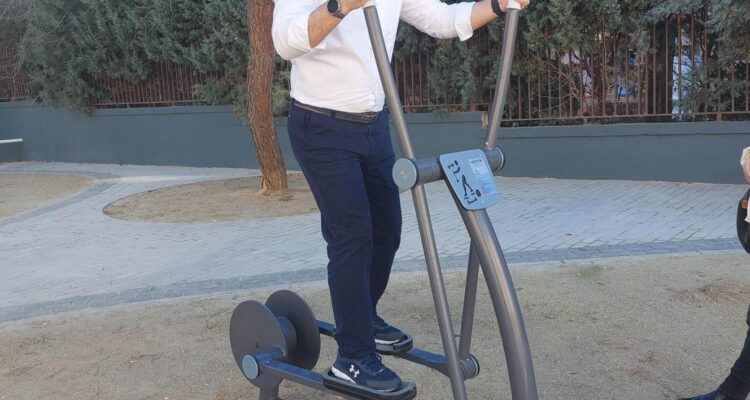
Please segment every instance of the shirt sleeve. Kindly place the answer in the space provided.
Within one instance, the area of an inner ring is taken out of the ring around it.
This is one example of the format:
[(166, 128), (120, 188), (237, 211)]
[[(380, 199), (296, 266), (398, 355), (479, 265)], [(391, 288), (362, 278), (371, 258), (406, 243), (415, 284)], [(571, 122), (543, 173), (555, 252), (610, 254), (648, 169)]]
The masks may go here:
[[(275, 4), (273, 16), (272, 36), (275, 48), (277, 52), (283, 59), (290, 60), (304, 55), (312, 51), (309, 38), (308, 27), (309, 17), (316, 7), (311, 2), (296, 0), (275, 0)], [(325, 48), (325, 40), (315, 47), (321, 49)]]
[(400, 17), (404, 21), (412, 25), (421, 31), (433, 37), (438, 38), (445, 39), (457, 37), (461, 40), (466, 40), (473, 36), (473, 29), (471, 23), (471, 15), (474, 2), (465, 2), (449, 5), (438, 0), (404, 0), (403, 6)]

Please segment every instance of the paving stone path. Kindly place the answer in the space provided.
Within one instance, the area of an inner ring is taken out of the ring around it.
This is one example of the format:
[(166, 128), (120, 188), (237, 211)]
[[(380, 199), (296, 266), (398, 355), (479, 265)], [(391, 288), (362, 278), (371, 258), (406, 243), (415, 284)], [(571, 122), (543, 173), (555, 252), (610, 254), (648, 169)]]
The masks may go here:
[[(0, 165), (0, 173), (28, 172), (85, 174), (95, 178), (94, 185), (70, 198), (33, 211), (0, 220), (0, 322), (85, 308), (325, 279), (326, 250), (319, 232), (319, 214), (289, 217), (212, 223), (159, 223), (116, 220), (103, 214), (102, 209), (112, 202), (135, 193), (184, 183), (258, 175), (257, 170), (49, 163), (14, 163)], [(526, 262), (741, 249), (734, 238), (736, 202), (745, 190), (744, 185), (695, 184), (662, 182), (594, 181), (515, 178), (497, 178), (503, 201), (489, 210), (509, 262), (514, 264)], [(442, 183), (428, 185), (428, 197), (444, 269), (464, 267), (468, 250), (468, 239), (450, 195)], [(422, 251), (410, 195), (402, 194), (404, 214), (403, 242), (395, 264), (396, 271), (423, 270)]]

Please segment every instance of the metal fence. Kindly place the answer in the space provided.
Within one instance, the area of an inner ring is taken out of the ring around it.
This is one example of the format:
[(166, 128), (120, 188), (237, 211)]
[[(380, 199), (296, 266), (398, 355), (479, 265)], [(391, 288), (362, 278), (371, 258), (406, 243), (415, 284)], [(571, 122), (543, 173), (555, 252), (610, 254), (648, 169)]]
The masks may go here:
[[(22, 73), (20, 68), (18, 50), (17, 46), (4, 46), (0, 45), (0, 101), (12, 101), (26, 99), (28, 95), (27, 80), (25, 74)], [(21, 42), (18, 37), (16, 42)]]
[[(677, 14), (645, 28), (650, 40), (648, 47), (639, 51), (629, 47), (628, 37), (639, 32), (609, 32), (606, 27), (591, 28), (600, 39), (600, 49), (584, 55), (574, 47), (565, 50), (519, 49), (519, 56), (534, 63), (533, 72), (513, 75), (506, 122), (521, 125), (548, 124), (602, 123), (638, 121), (750, 119), (750, 62), (738, 63), (731, 68), (719, 69), (713, 61), (719, 44), (710, 39), (704, 28), (707, 14)], [(202, 73), (188, 67), (171, 63), (155, 65), (149, 79), (140, 83), (111, 78), (87, 81), (101, 95), (95, 103), (97, 107), (125, 107), (188, 104), (201, 103), (194, 90), (195, 84), (218, 78), (217, 74)], [(486, 66), (478, 66), (473, 73), (481, 93), (469, 102), (461, 98), (456, 91), (430, 82), (428, 73), (433, 55), (427, 52), (413, 52), (395, 58), (393, 67), (406, 112), (475, 110), (487, 110), (495, 86), (481, 84), (497, 73)], [(19, 71), (17, 49), (0, 49), (0, 101), (13, 101), (28, 98), (27, 78)], [(499, 54), (499, 49), (491, 44), (488, 31), (479, 31), (469, 44), (486, 53)], [(279, 68), (288, 68), (288, 63), (282, 63)]]
[[(717, 67), (715, 58), (720, 44), (710, 39), (704, 28), (708, 17), (705, 13), (673, 15), (663, 22), (646, 27), (649, 47), (638, 52), (626, 45), (631, 32), (608, 32), (604, 26), (592, 33), (601, 38), (599, 51), (584, 55), (573, 47), (560, 51), (518, 49), (524, 59), (533, 61), (531, 71), (513, 76), (509, 96), (506, 122), (527, 125), (546, 123), (565, 124), (595, 122), (602, 123), (640, 121), (750, 119), (750, 62), (741, 62), (724, 69)], [(463, 101), (458, 94), (432, 84), (427, 79), (431, 53), (408, 53), (394, 61), (394, 70), (407, 113), (439, 108), (449, 110), (461, 109), (487, 110), (495, 87), (486, 85), (480, 89), (479, 101)], [(482, 52), (500, 53), (500, 49), (491, 47), (487, 33), (482, 31), (471, 41)], [(475, 70), (475, 82), (484, 82), (484, 75), (497, 73), (481, 67)]]
[(198, 71), (193, 68), (170, 62), (165, 62), (154, 65), (148, 79), (141, 82), (134, 82), (122, 79), (108, 78), (88, 79), (87, 83), (92, 87), (96, 88), (100, 95), (94, 106), (101, 108), (161, 106), (197, 104), (201, 102), (196, 95), (194, 89), (196, 84), (203, 84), (210, 80), (219, 78), (219, 73), (207, 73)]

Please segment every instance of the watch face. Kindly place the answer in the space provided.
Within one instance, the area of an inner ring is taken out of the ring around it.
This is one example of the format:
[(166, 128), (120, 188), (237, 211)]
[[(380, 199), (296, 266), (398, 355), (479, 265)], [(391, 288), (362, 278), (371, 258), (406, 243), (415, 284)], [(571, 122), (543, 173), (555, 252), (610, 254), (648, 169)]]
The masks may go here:
[(327, 4), (327, 9), (329, 13), (334, 14), (338, 12), (340, 8), (338, 0), (329, 0)]

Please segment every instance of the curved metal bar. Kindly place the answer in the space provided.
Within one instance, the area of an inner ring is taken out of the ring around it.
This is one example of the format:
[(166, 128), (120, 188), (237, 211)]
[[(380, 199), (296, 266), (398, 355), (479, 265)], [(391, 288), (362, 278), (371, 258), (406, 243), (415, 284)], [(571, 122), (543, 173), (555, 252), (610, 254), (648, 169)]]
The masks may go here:
[(475, 249), (488, 286), (502, 339), (510, 381), (512, 396), (512, 400), (538, 400), (538, 395), (530, 348), (521, 310), (506, 260), (503, 254), (493, 227), (486, 210), (468, 211), (462, 208), (460, 202), (454, 195), (454, 199), (459, 208)]

